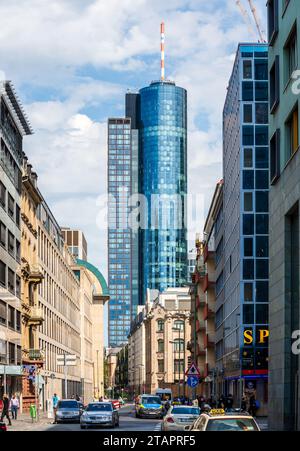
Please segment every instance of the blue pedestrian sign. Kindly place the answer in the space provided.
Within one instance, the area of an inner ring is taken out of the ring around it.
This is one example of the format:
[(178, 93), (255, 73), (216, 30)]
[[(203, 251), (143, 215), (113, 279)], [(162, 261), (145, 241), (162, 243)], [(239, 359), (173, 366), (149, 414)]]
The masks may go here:
[(187, 380), (187, 382), (188, 386), (192, 388), (196, 387), (199, 383), (199, 378), (196, 376), (189, 376)]

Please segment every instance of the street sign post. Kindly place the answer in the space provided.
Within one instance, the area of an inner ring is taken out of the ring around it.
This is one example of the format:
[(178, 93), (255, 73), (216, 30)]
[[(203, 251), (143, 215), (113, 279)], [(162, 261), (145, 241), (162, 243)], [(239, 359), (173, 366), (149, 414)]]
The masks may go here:
[(67, 367), (70, 366), (76, 366), (77, 364), (77, 357), (76, 355), (66, 354), (61, 354), (63, 355), (58, 355), (56, 356), (57, 366), (64, 366), (65, 389), (65, 398), (67, 398)]
[(187, 380), (187, 383), (189, 387), (194, 388), (199, 384), (199, 377), (197, 376), (189, 376)]
[(185, 374), (188, 378), (189, 376), (196, 377), (200, 378), (200, 372), (195, 363), (193, 362), (192, 362), (188, 369), (185, 373)]

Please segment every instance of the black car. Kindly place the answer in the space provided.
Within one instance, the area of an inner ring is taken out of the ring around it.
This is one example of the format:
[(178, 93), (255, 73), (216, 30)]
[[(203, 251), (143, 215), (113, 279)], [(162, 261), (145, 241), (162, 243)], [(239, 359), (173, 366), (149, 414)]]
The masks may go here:
[(80, 418), (82, 414), (83, 410), (82, 408), (82, 404), (75, 400), (59, 400), (55, 416), (55, 422), (57, 423), (72, 422), (80, 422)]

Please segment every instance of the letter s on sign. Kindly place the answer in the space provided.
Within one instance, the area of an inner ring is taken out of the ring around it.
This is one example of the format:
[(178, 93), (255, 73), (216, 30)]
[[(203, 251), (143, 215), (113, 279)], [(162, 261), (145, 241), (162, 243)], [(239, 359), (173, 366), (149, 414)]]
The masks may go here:
[(253, 331), (251, 330), (245, 330), (244, 333), (244, 344), (251, 345), (253, 342)]
[(292, 337), (293, 340), (297, 340), (293, 343), (292, 348), (292, 353), (295, 355), (300, 355), (300, 330), (297, 330), (293, 332)]

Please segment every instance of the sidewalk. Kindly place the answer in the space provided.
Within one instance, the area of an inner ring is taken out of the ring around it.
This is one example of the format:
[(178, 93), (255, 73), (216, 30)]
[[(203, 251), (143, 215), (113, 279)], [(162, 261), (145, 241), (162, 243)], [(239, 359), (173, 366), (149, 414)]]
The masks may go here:
[[(39, 421), (38, 422), (36, 421), (32, 422), (32, 420), (29, 414), (30, 413), (27, 413), (19, 414), (17, 420), (11, 420), (12, 422), (12, 426), (8, 426), (8, 431), (30, 431), (46, 429), (48, 428), (51, 423), (52, 425), (53, 419), (48, 418), (46, 413), (42, 412), (41, 412)], [(5, 420), (5, 421), (7, 425), (7, 420)]]

